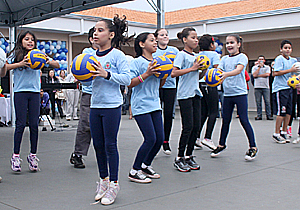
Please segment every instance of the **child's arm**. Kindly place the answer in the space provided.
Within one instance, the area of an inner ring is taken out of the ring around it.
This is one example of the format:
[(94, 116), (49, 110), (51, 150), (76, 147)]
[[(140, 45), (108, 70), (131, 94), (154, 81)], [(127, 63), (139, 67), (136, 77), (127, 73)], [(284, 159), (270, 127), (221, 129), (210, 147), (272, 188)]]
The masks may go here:
[(58, 62), (54, 60), (50, 60), (48, 56), (47, 59), (46, 63), (52, 67), (55, 68), (60, 68), (60, 66)]
[(273, 72), (273, 76), (279, 76), (289, 73), (293, 72), (297, 72), (299, 70), (297, 68), (293, 66), (294, 67), (292, 67), (289, 69), (279, 71), (275, 71)]
[(23, 60), (17, 63), (8, 64), (8, 63), (6, 64), (7, 68), (7, 71), (21, 67), (26, 66), (28, 66), (29, 65), (27, 55), (26, 55)]
[(131, 78), (131, 82), (129, 86), (127, 87), (131, 88), (136, 86), (143, 82), (144, 82), (144, 80), (156, 73), (160, 73), (159, 72), (160, 69), (154, 69), (160, 65), (155, 64), (152, 62), (150, 62), (147, 68), (147, 71), (141, 75), (139, 75), (139, 76), (132, 79)]
[(244, 67), (244, 65), (240, 64), (238, 64), (236, 69), (232, 70), (234, 71), (224, 72), (222, 74), (220, 80), (224, 80), (226, 78), (231, 76), (235, 76), (241, 73)]
[(193, 65), (192, 67), (185, 69), (180, 69), (176, 67), (173, 67), (173, 72), (172, 70), (171, 76), (172, 78), (176, 77), (181, 76), (190, 72), (198, 70), (201, 66), (203, 62), (202, 60), (196, 61), (198, 60), (196, 60)]
[(3, 64), (5, 65), (0, 69), (0, 77), (4, 77), (6, 75), (7, 71), (7, 64)]

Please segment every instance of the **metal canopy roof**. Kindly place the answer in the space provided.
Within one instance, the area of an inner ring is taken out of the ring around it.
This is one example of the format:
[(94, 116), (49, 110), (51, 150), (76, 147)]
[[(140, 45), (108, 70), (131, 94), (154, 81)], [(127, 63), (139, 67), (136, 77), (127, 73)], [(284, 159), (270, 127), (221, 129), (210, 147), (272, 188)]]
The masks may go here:
[(128, 1), (133, 1), (131, 0), (0, 0), (0, 26), (12, 27), (36, 22), (47, 19), (71, 13), (89, 9)]

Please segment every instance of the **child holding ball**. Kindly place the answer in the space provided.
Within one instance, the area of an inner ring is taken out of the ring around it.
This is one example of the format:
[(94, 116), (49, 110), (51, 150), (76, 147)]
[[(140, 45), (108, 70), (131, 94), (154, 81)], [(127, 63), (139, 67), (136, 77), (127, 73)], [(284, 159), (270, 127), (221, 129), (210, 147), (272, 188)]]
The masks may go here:
[(178, 53), (174, 61), (174, 67), (171, 76), (176, 77), (180, 76), (178, 86), (177, 98), (179, 103), (182, 123), (182, 129), (180, 138), (178, 151), (178, 155), (175, 159), (174, 163), (174, 167), (181, 172), (188, 172), (191, 170), (199, 170), (200, 166), (197, 164), (192, 155), (200, 126), (201, 119), (201, 104), (200, 97), (202, 97), (202, 94), (199, 88), (199, 70), (198, 70), (201, 66), (201, 60), (196, 61), (196, 56), (193, 51), (198, 45), (198, 39), (196, 31), (194, 28), (185, 28), (176, 35), (181, 40), (184, 45), (184, 49)]
[(258, 150), (256, 146), (254, 134), (253, 130), (248, 118), (247, 86), (245, 78), (245, 70), (248, 63), (248, 59), (245, 54), (241, 53), (242, 49), (242, 39), (239, 35), (235, 34), (231, 34), (226, 37), (226, 48), (229, 54), (223, 57), (222, 58), (219, 67), (223, 72), (220, 79), (223, 80), (224, 95), (223, 110), (223, 116), (221, 132), (219, 142), (219, 144), (216, 149), (211, 152), (211, 157), (215, 157), (219, 155), (226, 147), (226, 139), (228, 134), (233, 112), (234, 106), (237, 105), (237, 110), (239, 114), (239, 119), (241, 124), (245, 131), (248, 138), (249, 144), (250, 149), (246, 152), (245, 159), (248, 160), (253, 160), (256, 156)]
[[(281, 55), (277, 56), (275, 60), (274, 69), (273, 73), (274, 79), (272, 86), (273, 106), (273, 113), (277, 116), (275, 124), (275, 132), (272, 137), (275, 142), (281, 144), (290, 143), (290, 140), (286, 138), (287, 130), (288, 123), (289, 123), (292, 111), (292, 101), (293, 93), (292, 88), (288, 86), (287, 82), (289, 78), (292, 74), (298, 70), (298, 69), (292, 65), (297, 61), (296, 58), (291, 57), (292, 49), (292, 43), (288, 40), (282, 40), (280, 48)], [(280, 134), (280, 128), (282, 124), (282, 130)]]
[(130, 65), (131, 77), (131, 82), (130, 86), (132, 89), (132, 96), (131, 101), (132, 113), (144, 137), (144, 141), (137, 153), (132, 169), (130, 170), (128, 178), (132, 181), (140, 183), (149, 183), (152, 181), (150, 178), (156, 179), (160, 178), (160, 175), (154, 171), (151, 165), (154, 158), (159, 151), (164, 139), (164, 134), (161, 109), (159, 95), (159, 88), (165, 83), (165, 79), (156, 78), (153, 74), (158, 72), (159, 69), (156, 69), (159, 65), (154, 64), (152, 54), (157, 50), (157, 43), (153, 33), (140, 33), (135, 40), (134, 46), (137, 58), (132, 61)]
[(90, 116), (90, 125), (100, 178), (96, 192), (95, 200), (100, 202), (104, 205), (108, 205), (114, 203), (120, 188), (118, 180), (119, 162), (119, 155), (117, 145), (117, 138), (121, 117), (121, 106), (123, 103), (123, 98), (120, 91), (120, 85), (130, 85), (130, 73), (129, 66), (124, 53), (113, 47), (120, 47), (120, 43), (127, 43), (127, 38), (123, 35), (127, 30), (127, 23), (126, 18), (122, 19), (116, 16), (113, 21), (105, 19), (99, 21), (95, 24), (93, 38), (94, 44), (98, 49), (94, 54), (99, 63), (92, 64), (97, 72), (94, 76), (96, 76), (92, 84), (92, 90)]
[[(16, 126), (14, 136), (14, 145), (13, 154), (11, 160), (11, 169), (16, 172), (20, 172), (22, 159), (20, 157), (20, 149), (22, 138), (26, 123), (27, 113), (28, 110), (30, 134), (30, 144), (31, 146), (30, 153), (27, 158), (29, 165), (29, 169), (32, 171), (39, 171), (38, 163), (39, 159), (36, 157), (38, 141), (38, 120), (40, 109), (40, 91), (41, 87), (40, 80), (40, 70), (34, 70), (29, 67), (28, 59), (27, 55), (29, 51), (36, 48), (36, 37), (31, 31), (26, 31), (19, 34), (16, 44), (13, 50), (9, 53), (6, 66), (8, 71), (13, 69), (14, 73), (14, 101), (16, 120)], [(47, 57), (47, 63), (54, 68), (59, 68), (59, 64), (57, 61), (51, 60)]]

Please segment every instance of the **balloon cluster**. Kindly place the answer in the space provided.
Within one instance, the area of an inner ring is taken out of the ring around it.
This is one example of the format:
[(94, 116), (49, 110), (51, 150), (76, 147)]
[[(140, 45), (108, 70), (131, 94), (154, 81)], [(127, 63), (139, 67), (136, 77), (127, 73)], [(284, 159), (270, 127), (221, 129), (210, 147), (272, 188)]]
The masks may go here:
[(216, 48), (215, 51), (221, 56), (222, 55), (223, 43), (219, 41), (221, 40), (217, 39), (216, 38), (214, 45), (215, 43)]
[(66, 42), (64, 41), (42, 41), (38, 40), (37, 43), (37, 48), (47, 54), (55, 60), (60, 64), (60, 68), (55, 69), (56, 73), (59, 70), (67, 70), (68, 65), (67, 61), (67, 57), (68, 49), (66, 49)]
[(4, 51), (6, 53), (10, 52), (9, 51), (9, 43), (7, 42), (6, 41), (4, 38), (0, 38), (0, 46)]

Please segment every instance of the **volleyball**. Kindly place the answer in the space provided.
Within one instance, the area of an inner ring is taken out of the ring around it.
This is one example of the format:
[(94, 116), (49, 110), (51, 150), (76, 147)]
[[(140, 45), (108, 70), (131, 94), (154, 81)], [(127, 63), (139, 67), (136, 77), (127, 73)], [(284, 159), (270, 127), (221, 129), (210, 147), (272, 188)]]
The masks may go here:
[(170, 59), (172, 63), (173, 63), (176, 56), (176, 54), (174, 52), (170, 51), (165, 53), (162, 55)]
[(201, 55), (197, 56), (196, 60), (199, 61), (203, 62), (203, 61), (205, 62), (201, 64), (203, 65), (198, 69), (201, 70), (205, 70), (209, 68), (210, 64), (210, 59), (205, 55)]
[(155, 68), (158, 69), (160, 68), (160, 71), (159, 69), (160, 74), (154, 74), (155, 77), (162, 79), (166, 79), (171, 74), (173, 67), (172, 61), (168, 58), (164, 56), (158, 56), (153, 59), (153, 63), (156, 65), (157, 64), (159, 64), (159, 66)]
[(289, 78), (288, 81), (287, 80), (289, 86), (295, 89), (297, 84), (299, 84), (300, 81), (298, 77), (294, 76), (293, 76)]
[(85, 82), (90, 81), (94, 79), (93, 75), (91, 72), (91, 71), (95, 71), (95, 68), (91, 65), (99, 61), (93, 56), (89, 54), (80, 54), (74, 58), (71, 64), (71, 71), (75, 78), (80, 81)]
[(296, 67), (297, 68), (297, 72), (299, 75), (300, 71), (300, 62), (297, 62), (293, 64), (292, 67)]
[(222, 73), (219, 69), (215, 68), (211, 68), (213, 69), (208, 70), (205, 75), (204, 78), (205, 81), (208, 86), (214, 87), (218, 86), (221, 82), (220, 78)]
[(2, 48), (0, 48), (0, 68), (1, 68), (5, 65), (6, 61), (6, 54)]
[(47, 59), (45, 53), (37, 49), (32, 49), (34, 50), (29, 51), (27, 56), (28, 58), (28, 62), (31, 69), (38, 70), (43, 68), (46, 63)]

